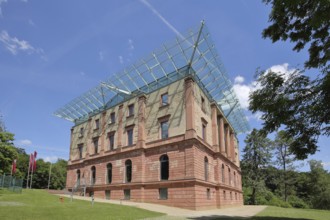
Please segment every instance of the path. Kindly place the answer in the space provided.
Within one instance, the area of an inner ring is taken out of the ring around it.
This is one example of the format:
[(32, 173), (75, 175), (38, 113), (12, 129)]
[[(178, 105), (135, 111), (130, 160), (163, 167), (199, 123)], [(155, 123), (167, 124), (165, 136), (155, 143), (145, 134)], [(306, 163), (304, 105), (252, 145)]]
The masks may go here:
[[(171, 219), (177, 220), (186, 219), (214, 219), (227, 216), (230, 217), (250, 217), (255, 215), (265, 209), (268, 206), (242, 206), (227, 208), (207, 210), (197, 211), (178, 208), (155, 204), (147, 203), (141, 203), (124, 200), (121, 201), (117, 200), (108, 200), (97, 198), (95, 198), (95, 202), (109, 203), (114, 204), (118, 204), (136, 207), (157, 212), (164, 213), (168, 216), (164, 216), (150, 219), (164, 220)], [(74, 196), (73, 199), (77, 199), (91, 201), (91, 197)], [(57, 195), (70, 198), (70, 195), (64, 194), (59, 194)]]

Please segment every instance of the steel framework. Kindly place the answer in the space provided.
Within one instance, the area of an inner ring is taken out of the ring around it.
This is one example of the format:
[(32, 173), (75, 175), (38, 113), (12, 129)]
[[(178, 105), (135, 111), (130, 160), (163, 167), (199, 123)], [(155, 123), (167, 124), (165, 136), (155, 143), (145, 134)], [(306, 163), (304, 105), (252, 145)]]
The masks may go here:
[(232, 84), (227, 75), (224, 67), (216, 51), (215, 46), (203, 21), (200, 27), (189, 30), (187, 34), (183, 36), (179, 36), (172, 42), (168, 44), (163, 44), (160, 49), (154, 51), (149, 56), (130, 66), (122, 71), (112, 75), (97, 86), (91, 89), (56, 111), (54, 115), (76, 123), (87, 120), (90, 116), (98, 113), (128, 99), (142, 93), (149, 93), (189, 75), (192, 76), (207, 95), (209, 99), (217, 103), (229, 121), (236, 133), (243, 133), (249, 131), (249, 126), (245, 115), (233, 90)]

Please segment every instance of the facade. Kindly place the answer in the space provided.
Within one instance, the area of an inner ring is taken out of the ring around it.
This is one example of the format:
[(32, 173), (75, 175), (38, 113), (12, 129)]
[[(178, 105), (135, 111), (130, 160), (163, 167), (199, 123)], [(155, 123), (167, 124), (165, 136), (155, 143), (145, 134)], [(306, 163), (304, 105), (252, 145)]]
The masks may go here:
[[(243, 204), (241, 173), (239, 161), (239, 152), (236, 134), (240, 124), (236, 123), (233, 117), (237, 118), (238, 104), (236, 98), (233, 106), (226, 107), (221, 101), (215, 99), (211, 90), (201, 78), (198, 68), (189, 64), (170, 72), (163, 69), (165, 74), (161, 77), (142, 86), (137, 85), (135, 89), (130, 90), (128, 86), (119, 86), (111, 84), (102, 85), (115, 93), (104, 105), (82, 114), (78, 113), (83, 107), (97, 102), (85, 103), (75, 101), (56, 115), (71, 119), (76, 123), (71, 130), (70, 155), (67, 171), (67, 178), (66, 187), (70, 190), (76, 191), (83, 188), (87, 195), (93, 195), (100, 198), (120, 200), (124, 199), (139, 202), (155, 203), (195, 210), (218, 208)], [(97, 93), (93, 94), (89, 92), (82, 99), (90, 101)], [(74, 106), (80, 106), (75, 110), (67, 111)], [(104, 101), (107, 94), (100, 93)], [(141, 81), (147, 81), (141, 73)], [(198, 31), (202, 36), (202, 28)], [(132, 80), (129, 85), (137, 82)], [(149, 67), (150, 74), (154, 75)]]

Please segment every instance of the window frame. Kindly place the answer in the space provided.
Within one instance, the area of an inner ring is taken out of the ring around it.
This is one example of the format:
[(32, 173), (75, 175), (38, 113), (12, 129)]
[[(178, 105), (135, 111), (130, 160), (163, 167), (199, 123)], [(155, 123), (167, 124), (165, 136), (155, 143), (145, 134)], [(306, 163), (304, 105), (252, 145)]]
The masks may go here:
[(127, 106), (128, 110), (127, 117), (133, 117), (134, 115), (134, 104), (131, 104)]
[[(169, 120), (167, 119), (165, 120), (161, 120), (160, 123), (160, 133), (161, 139), (168, 139), (169, 137)], [(166, 124), (167, 126), (167, 130), (164, 130), (164, 129), (163, 125)]]
[(159, 188), (159, 195), (158, 199), (161, 200), (167, 200), (168, 198), (168, 188)]
[(98, 154), (99, 152), (99, 137), (96, 137), (92, 139), (94, 148), (94, 154)]
[(115, 124), (116, 118), (115, 112), (111, 112), (109, 118), (110, 116), (110, 123), (108, 124)]
[(127, 146), (132, 146), (134, 143), (134, 127), (128, 127), (130, 128), (126, 128), (127, 138)]
[[(165, 106), (169, 105), (169, 97), (168, 92), (161, 94), (161, 105), (159, 106), (163, 107), (161, 106)], [(165, 101), (164, 99), (165, 96)]]
[(91, 168), (91, 185), (95, 185), (96, 183), (96, 168), (97, 167), (93, 166)]
[(111, 184), (112, 182), (112, 170), (113, 168), (112, 163), (108, 163), (106, 167), (107, 170), (106, 181), (107, 184)]
[(98, 130), (100, 127), (100, 121), (98, 117), (96, 120), (95, 118), (95, 125), (94, 130)]
[(114, 132), (109, 132), (108, 135), (109, 144), (108, 147), (109, 145), (109, 150), (112, 151), (115, 149), (115, 132), (113, 131)]
[(78, 145), (79, 159), (83, 159), (83, 144), (78, 144)]
[(209, 162), (207, 157), (205, 155), (204, 160), (204, 177), (205, 181), (209, 181)]
[(162, 154), (164, 155), (161, 155), (159, 159), (160, 161), (160, 180), (163, 181), (169, 180), (169, 158), (167, 154)]
[(125, 183), (129, 183), (132, 182), (132, 161), (129, 159), (125, 161)]

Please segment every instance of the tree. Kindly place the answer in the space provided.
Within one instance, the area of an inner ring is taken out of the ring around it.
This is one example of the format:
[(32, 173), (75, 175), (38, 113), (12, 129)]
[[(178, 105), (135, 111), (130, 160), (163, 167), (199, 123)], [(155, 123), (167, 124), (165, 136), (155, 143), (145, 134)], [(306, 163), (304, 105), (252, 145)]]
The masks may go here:
[(283, 172), (281, 176), (281, 181), (284, 185), (284, 201), (288, 202), (287, 201), (288, 195), (288, 186), (290, 183), (292, 179), (292, 175), (287, 175), (287, 169), (293, 169), (293, 162), (295, 159), (289, 149), (289, 146), (293, 140), (289, 137), (287, 135), (285, 131), (278, 131), (276, 135), (275, 139), (273, 143), (276, 157), (276, 162), (281, 168)]
[(263, 131), (268, 134), (275, 131), (283, 125), (285, 130), (294, 140), (290, 145), (290, 150), (295, 154), (298, 159), (305, 159), (310, 154), (314, 154), (318, 148), (317, 144), (317, 140), (320, 135), (330, 136), (330, 78), (329, 63), (330, 55), (329, 51), (330, 43), (329, 35), (330, 19), (330, 1), (326, 0), (315, 1), (311, 0), (285, 1), (273, 0), (264, 0), (265, 4), (272, 4), (272, 11), (268, 19), (273, 23), (263, 31), (263, 38), (271, 38), (273, 42), (290, 39), (290, 41), (296, 43), (293, 50), (299, 51), (309, 44), (309, 58), (305, 63), (306, 69), (317, 68), (323, 73), (313, 79), (305, 75), (303, 71), (297, 71), (286, 77), (282, 74), (266, 71), (259, 71), (256, 76), (260, 88), (250, 94), (250, 104), (249, 109), (254, 113), (258, 111), (263, 113), (264, 124)]
[(55, 164), (53, 164), (52, 169), (51, 181), (50, 188), (53, 189), (61, 189), (65, 188), (66, 180), (66, 173), (67, 161), (59, 158)]
[(5, 173), (10, 173), (11, 171), (11, 166), (14, 159), (17, 159), (18, 154), (13, 144), (14, 136), (15, 135), (9, 132), (3, 131), (1, 132), (0, 133), (0, 174)]
[(250, 200), (250, 204), (256, 204), (256, 198), (258, 190), (263, 187), (264, 183), (264, 173), (262, 170), (267, 166), (271, 159), (271, 155), (270, 151), (271, 143), (269, 139), (264, 135), (255, 129), (246, 137), (245, 141), (246, 145), (243, 151), (243, 158), (241, 162), (244, 184), (252, 188), (251, 198)]
[(316, 68), (329, 67), (330, 52), (329, 54), (330, 46), (329, 30), (330, 26), (330, 2), (327, 0), (297, 0), (293, 1), (271, 0), (264, 0), (265, 4), (272, 4), (272, 10), (268, 20), (273, 23), (262, 32), (263, 38), (271, 38), (273, 42), (280, 40), (284, 41), (288, 39), (292, 42), (296, 43), (292, 49), (298, 52), (308, 44), (309, 58), (304, 65), (308, 68)]
[(321, 161), (320, 161), (313, 160), (309, 161), (311, 171), (310, 174), (310, 186), (309, 184), (311, 195), (311, 201), (313, 208), (322, 209), (330, 209), (330, 174), (325, 170), (324, 169), (322, 164)]

